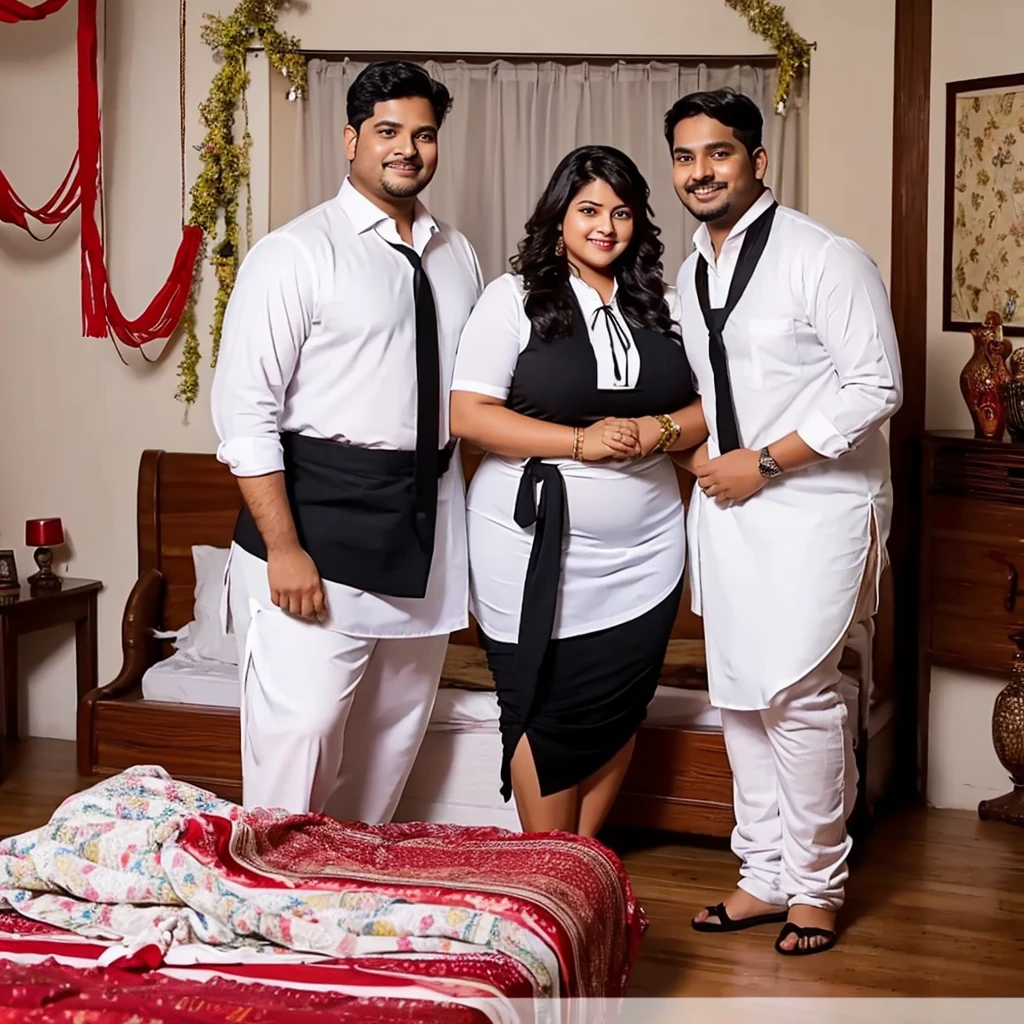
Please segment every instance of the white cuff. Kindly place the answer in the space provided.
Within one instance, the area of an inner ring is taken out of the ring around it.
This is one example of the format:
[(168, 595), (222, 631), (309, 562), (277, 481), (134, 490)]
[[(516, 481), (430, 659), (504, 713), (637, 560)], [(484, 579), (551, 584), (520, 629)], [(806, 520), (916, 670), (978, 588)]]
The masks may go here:
[(832, 423), (820, 411), (813, 411), (797, 431), (798, 435), (809, 447), (819, 454), (827, 458), (834, 459), (850, 451), (852, 447), (845, 437), (840, 434)]
[(220, 444), (217, 450), (217, 457), (220, 462), (227, 464), (235, 476), (250, 477), (265, 475), (284, 471), (283, 450), (279, 437), (240, 437), (227, 440)]
[(476, 393), (485, 395), (503, 401), (507, 399), (509, 392), (509, 388), (503, 388), (478, 382), (460, 379), (453, 381), (450, 389), (452, 392), (457, 391)]

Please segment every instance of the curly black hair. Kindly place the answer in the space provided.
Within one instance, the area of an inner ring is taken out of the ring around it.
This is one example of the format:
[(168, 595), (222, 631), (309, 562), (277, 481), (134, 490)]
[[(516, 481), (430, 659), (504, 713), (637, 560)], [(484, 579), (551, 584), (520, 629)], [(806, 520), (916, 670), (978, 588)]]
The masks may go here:
[(548, 340), (570, 335), (575, 309), (569, 279), (569, 260), (555, 253), (561, 224), (574, 196), (586, 185), (598, 179), (607, 183), (633, 214), (633, 237), (613, 268), (619, 284), (618, 305), (630, 326), (648, 329), (681, 340), (665, 298), (662, 257), (664, 250), (649, 204), (650, 187), (633, 161), (624, 153), (610, 146), (590, 145), (574, 149), (559, 163), (525, 226), (526, 233), (510, 263), (514, 272), (522, 276), (526, 296), (525, 309), (539, 336)]

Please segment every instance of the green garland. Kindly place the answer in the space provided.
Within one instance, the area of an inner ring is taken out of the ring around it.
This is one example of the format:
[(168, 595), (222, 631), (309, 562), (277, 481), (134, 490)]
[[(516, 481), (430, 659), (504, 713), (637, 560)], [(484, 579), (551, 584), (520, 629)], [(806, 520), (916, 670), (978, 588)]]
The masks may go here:
[(299, 99), (306, 88), (306, 64), (295, 38), (276, 29), (279, 11), (289, 6), (288, 0), (240, 0), (233, 12), (225, 17), (205, 14), (201, 37), (222, 64), (214, 78), (207, 98), (200, 106), (200, 118), (207, 132), (199, 149), (202, 169), (191, 190), (190, 223), (203, 229), (203, 242), (196, 265), (190, 294), (182, 320), (186, 338), (178, 368), (179, 384), (175, 398), (191, 407), (199, 392), (198, 365), (201, 357), (195, 307), (203, 267), (212, 241), (216, 238), (219, 219), (223, 217), (223, 233), (213, 246), (211, 260), (218, 281), (211, 330), (211, 367), (216, 365), (224, 315), (237, 273), (240, 237), (238, 218), (240, 192), (249, 180), (251, 138), (247, 122), (237, 142), (235, 138), (235, 117), (239, 106), (246, 113), (245, 97), (250, 78), (246, 67), (247, 50), (254, 45), (262, 46), (271, 65), (291, 80), (289, 99)]
[[(185, 333), (176, 398), (191, 407), (199, 392), (198, 367), (201, 356), (195, 307), (203, 266), (223, 215), (223, 233), (210, 258), (218, 282), (211, 328), (211, 367), (216, 365), (224, 314), (237, 275), (239, 243), (239, 198), (243, 185), (248, 187), (251, 140), (247, 123), (239, 141), (235, 142), (235, 117), (239, 107), (245, 112), (245, 94), (250, 80), (246, 67), (246, 51), (256, 43), (262, 46), (272, 66), (291, 79), (290, 99), (301, 99), (306, 89), (306, 64), (297, 39), (276, 29), (278, 13), (289, 6), (289, 0), (241, 0), (228, 17), (205, 14), (201, 37), (223, 63), (199, 112), (206, 134), (200, 149), (202, 170), (191, 190), (191, 209), (189, 223), (201, 227), (204, 233), (189, 298), (182, 320)], [(779, 76), (775, 99), (777, 112), (784, 114), (792, 80), (809, 65), (812, 45), (795, 31), (786, 20), (784, 7), (768, 0), (725, 0), (727, 5), (745, 17), (752, 30), (772, 45), (777, 57)]]
[(810, 43), (795, 31), (786, 19), (784, 7), (768, 0), (725, 0), (727, 5), (745, 17), (751, 29), (769, 43), (775, 51), (779, 71), (777, 88), (774, 99), (776, 111), (781, 115), (785, 113), (791, 84), (803, 69), (809, 68), (811, 51), (817, 45)]

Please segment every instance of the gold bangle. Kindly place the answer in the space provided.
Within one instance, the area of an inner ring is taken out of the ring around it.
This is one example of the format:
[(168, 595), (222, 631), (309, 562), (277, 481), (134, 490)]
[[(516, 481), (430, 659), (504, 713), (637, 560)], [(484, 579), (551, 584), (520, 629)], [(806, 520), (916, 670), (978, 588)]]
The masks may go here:
[(573, 436), (572, 459), (575, 461), (581, 461), (582, 450), (583, 446), (583, 432), (579, 427), (573, 427)]
[(656, 414), (654, 417), (661, 427), (661, 435), (654, 449), (656, 451), (663, 451), (672, 447), (678, 440), (681, 433), (681, 429), (679, 425), (667, 415), (663, 414)]

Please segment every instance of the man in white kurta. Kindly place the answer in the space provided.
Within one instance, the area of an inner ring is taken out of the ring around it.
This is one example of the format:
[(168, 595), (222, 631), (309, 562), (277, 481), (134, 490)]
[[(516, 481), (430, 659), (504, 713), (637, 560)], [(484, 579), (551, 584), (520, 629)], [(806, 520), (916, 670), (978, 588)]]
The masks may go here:
[[(434, 220), (416, 197), (436, 167), (437, 132), (447, 108), (448, 93), (413, 66), (395, 62), (371, 66), (353, 85), (349, 98), (349, 176), (334, 197), (260, 240), (244, 260), (229, 304), (212, 395), (213, 420), (221, 440), (217, 455), (236, 475), (267, 547), (264, 558), (239, 544), (237, 529), (228, 567), (228, 605), (240, 655), (244, 805), (330, 813), (343, 820), (388, 821), (395, 810), (429, 721), (449, 635), (467, 623), (468, 589), (463, 478), (457, 456), (437, 481), (436, 518), (429, 572), (422, 596), (393, 596), (329, 579), (298, 544), (287, 439), (369, 453), (411, 453), (416, 449), (418, 397), (414, 252), (431, 287), (436, 311), (439, 374), (437, 448), (448, 444), (448, 396), (458, 338), (482, 288), (481, 270), (471, 245), (459, 232)], [(372, 472), (347, 503), (375, 515)], [(257, 488), (281, 483), (276, 505)]]
[[(811, 953), (835, 943), (834, 916), (843, 901), (850, 841), (846, 828), (857, 780), (838, 667), (846, 636), (856, 619), (873, 614), (892, 508), (888, 445), (880, 428), (902, 401), (899, 353), (885, 287), (875, 264), (856, 244), (792, 209), (779, 205), (763, 183), (768, 158), (761, 144), (761, 116), (750, 99), (724, 91), (683, 98), (665, 118), (677, 194), (702, 223), (694, 237), (695, 249), (678, 274), (684, 344), (702, 396), (710, 434), (706, 452), (698, 452), (691, 464), (697, 478), (688, 520), (693, 609), (703, 617), (711, 701), (722, 710), (723, 730), (735, 781), (734, 851), (742, 861), (740, 887), (722, 904), (702, 911), (693, 922), (700, 931), (731, 930), (757, 923), (789, 921), (776, 947), (783, 953)], [(711, 334), (697, 293), (698, 263), (704, 260), (710, 309), (725, 307), (746, 234), (763, 217), (771, 230), (749, 282), (721, 330), (728, 370), (728, 392), (716, 387)], [(732, 416), (738, 441), (731, 451), (721, 442)]]

